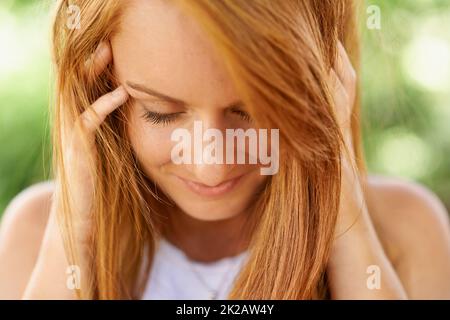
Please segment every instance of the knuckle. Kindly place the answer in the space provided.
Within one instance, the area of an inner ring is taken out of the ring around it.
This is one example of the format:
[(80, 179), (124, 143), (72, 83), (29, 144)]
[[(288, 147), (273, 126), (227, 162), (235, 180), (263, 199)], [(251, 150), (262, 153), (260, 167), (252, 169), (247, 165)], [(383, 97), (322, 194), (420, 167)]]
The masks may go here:
[(84, 111), (80, 117), (83, 125), (86, 128), (91, 128), (95, 127), (98, 122), (99, 124), (100, 118), (96, 111), (91, 107), (89, 107)]
[(350, 69), (349, 75), (350, 79), (353, 82), (351, 83), (356, 83), (358, 79), (358, 76), (356, 71), (352, 66)]

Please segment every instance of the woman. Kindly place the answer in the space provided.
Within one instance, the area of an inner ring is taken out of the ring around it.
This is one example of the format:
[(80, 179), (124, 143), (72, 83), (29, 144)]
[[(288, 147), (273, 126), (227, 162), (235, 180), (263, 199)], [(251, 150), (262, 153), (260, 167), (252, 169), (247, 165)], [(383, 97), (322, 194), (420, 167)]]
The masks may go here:
[[(351, 66), (358, 63), (353, 2), (349, 0), (331, 1), (178, 1), (146, 0), (110, 1), (79, 0), (80, 28), (67, 27), (67, 1), (59, 1), (53, 31), (53, 50), (57, 77), (53, 134), (55, 182), (35, 186), (18, 196), (8, 208), (2, 225), (0, 291), (2, 297), (115, 299), (120, 298), (208, 298), (255, 299), (363, 299), (450, 298), (450, 234), (446, 210), (433, 194), (421, 187), (407, 182), (366, 175), (360, 144), (356, 72)], [(272, 176), (260, 175), (262, 164), (206, 163), (175, 164), (171, 156), (174, 147), (173, 132), (181, 128), (192, 134), (196, 120), (211, 129), (280, 129), (279, 168)]]

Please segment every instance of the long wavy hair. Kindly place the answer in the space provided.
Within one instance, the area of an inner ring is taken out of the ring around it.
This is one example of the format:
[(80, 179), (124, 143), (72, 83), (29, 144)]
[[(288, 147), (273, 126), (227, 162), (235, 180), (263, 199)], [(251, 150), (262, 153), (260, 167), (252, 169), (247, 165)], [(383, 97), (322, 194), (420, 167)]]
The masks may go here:
[[(255, 204), (248, 259), (237, 278), (229, 295), (229, 299), (319, 299), (329, 297), (326, 268), (335, 234), (341, 182), (341, 153), (343, 146), (328, 80), (329, 70), (336, 63), (338, 38), (345, 46), (354, 65), (358, 67), (358, 38), (355, 3), (351, 0), (251, 0), (172, 0), (173, 5), (177, 5), (203, 28), (225, 64), (252, 118), (259, 127), (280, 129), (280, 171), (271, 177)], [(92, 263), (89, 285), (77, 290), (78, 297), (86, 299), (138, 299), (143, 292), (145, 281), (139, 275), (144, 263), (147, 277), (162, 225), (160, 221), (166, 204), (156, 195), (152, 182), (141, 169), (127, 136), (127, 108), (119, 108), (106, 119), (96, 133), (97, 159), (94, 168), (94, 198), (93, 203), (94, 223), (91, 242)], [(55, 180), (60, 199), (58, 212), (70, 264), (77, 264), (78, 255), (71, 218), (72, 211), (63, 154), (66, 128), (99, 97), (117, 86), (113, 67), (109, 67), (99, 79), (93, 80), (93, 72), (85, 72), (85, 62), (100, 42), (111, 38), (119, 29), (125, 1), (79, 0), (58, 0), (52, 32), (53, 55), (56, 75), (55, 102), (52, 109), (53, 165)], [(357, 100), (351, 117), (354, 150), (360, 171), (365, 172), (360, 140), (359, 105)], [(68, 7), (74, 4), (80, 9), (80, 29), (67, 28)]]

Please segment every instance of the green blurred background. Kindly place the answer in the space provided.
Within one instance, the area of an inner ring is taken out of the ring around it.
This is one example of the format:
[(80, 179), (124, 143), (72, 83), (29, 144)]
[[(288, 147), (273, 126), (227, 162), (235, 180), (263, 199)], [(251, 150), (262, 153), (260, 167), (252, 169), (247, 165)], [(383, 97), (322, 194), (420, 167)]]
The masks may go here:
[[(418, 0), (414, 1), (396, 0), (365, 1), (362, 13), (362, 31), (363, 35), (362, 50), (363, 125), (364, 145), (370, 173), (397, 176), (420, 182), (433, 190), (450, 210), (450, 0)], [(10, 200), (19, 192), (33, 183), (48, 179), (50, 175), (50, 150), (48, 110), (51, 82), (51, 69), (49, 52), (50, 0), (1, 0), (0, 7), (0, 216)], [(364, 10), (371, 5), (379, 6), (381, 14), (381, 29), (369, 29), (366, 25), (366, 19), (372, 16)]]

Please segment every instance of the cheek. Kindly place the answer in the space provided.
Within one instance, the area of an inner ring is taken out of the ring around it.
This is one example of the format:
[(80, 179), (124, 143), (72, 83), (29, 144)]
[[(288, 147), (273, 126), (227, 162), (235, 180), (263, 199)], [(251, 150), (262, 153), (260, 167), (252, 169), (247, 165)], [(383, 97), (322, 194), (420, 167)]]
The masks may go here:
[(128, 132), (133, 149), (140, 163), (148, 170), (155, 167), (158, 167), (171, 162), (171, 155), (172, 143), (170, 138), (172, 130), (164, 128), (154, 128), (144, 120), (137, 119), (133, 119), (128, 128)]

